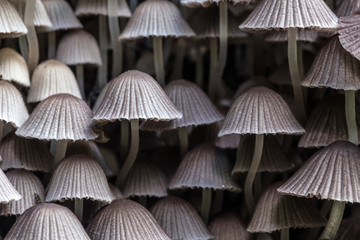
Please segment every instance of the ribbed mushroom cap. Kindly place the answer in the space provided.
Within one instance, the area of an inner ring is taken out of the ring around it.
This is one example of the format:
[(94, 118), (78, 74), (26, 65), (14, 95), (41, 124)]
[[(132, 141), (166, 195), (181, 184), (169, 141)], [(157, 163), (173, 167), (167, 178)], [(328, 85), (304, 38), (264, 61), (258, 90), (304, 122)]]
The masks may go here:
[(79, 29), (84, 27), (82, 25), (75, 15), (71, 7), (67, 1), (63, 0), (42, 0), (45, 8), (52, 23), (52, 27), (46, 29), (47, 32), (62, 30)]
[(338, 21), (337, 17), (326, 4), (323, 0), (262, 0), (239, 27), (243, 30), (248, 31), (262, 31), (286, 29), (292, 28), (324, 30), (335, 30), (337, 27)]
[(7, 0), (0, 0), (0, 23), (1, 21), (0, 28), (0, 38), (9, 38), (18, 37), (27, 33), (28, 31), (19, 14), (16, 10), (14, 6)]
[(360, 62), (356, 59), (349, 53), (344, 50), (339, 41), (338, 36), (334, 36), (322, 49), (316, 57), (302, 84), (303, 86), (308, 87), (327, 87), (335, 89), (348, 90), (360, 90)]
[(345, 141), (339, 141), (331, 144), (315, 153), (299, 170), (278, 189), (278, 191), (284, 194), (307, 197), (315, 197), (321, 199), (328, 199), (345, 202), (360, 202), (360, 183), (359, 179), (360, 165), (359, 161), (360, 157), (360, 149), (352, 143)]
[(160, 167), (148, 160), (144, 160), (142, 161), (137, 161), (131, 169), (127, 177), (123, 187), (122, 192), (125, 198), (136, 196), (140, 196), (159, 197), (159, 198), (167, 196), (167, 186), (168, 180), (165, 174)]
[(5, 121), (3, 122), (9, 123), (15, 128), (19, 127), (28, 119), (29, 115), (22, 97), (21, 93), (17, 90), (18, 89), (9, 82), (0, 80), (0, 121)]
[(187, 153), (170, 181), (168, 189), (172, 189), (201, 188), (201, 189), (208, 188), (215, 190), (226, 190), (234, 192), (239, 192), (242, 190), (231, 177), (231, 163), (224, 153), (219, 149), (212, 145), (208, 144), (204, 144), (197, 147)]
[(356, 239), (360, 239), (360, 222), (358, 217), (349, 217), (351, 218), (343, 219), (341, 222), (341, 224), (337, 233), (336, 240), (345, 240)]
[(354, 15), (354, 16), (343, 18), (340, 19), (340, 29), (338, 30), (340, 43), (344, 48), (347, 51), (353, 56), (359, 60), (360, 60), (360, 44), (358, 40), (359, 40), (360, 28), (360, 15)]
[(259, 0), (181, 0), (181, 4), (186, 6), (189, 7), (207, 7), (214, 4), (218, 4), (223, 1), (229, 2), (234, 5), (247, 5), (256, 3)]
[(0, 204), (7, 204), (7, 203), (20, 200), (22, 198), (21, 196), (14, 187), (1, 169), (0, 170)]
[(75, 30), (63, 36), (60, 41), (57, 49), (57, 53), (56, 58), (62, 62), (68, 65), (75, 65), (80, 64), (84, 65), (87, 64), (92, 65), (99, 66), (103, 63), (101, 61), (100, 50), (96, 40), (91, 34), (83, 30)]
[(190, 37), (195, 36), (195, 34), (182, 17), (180, 12), (176, 5), (168, 0), (146, 0), (138, 6), (135, 10), (133, 15), (118, 39), (125, 40), (136, 39), (150, 37)]
[(110, 202), (115, 199), (115, 198), (108, 185), (106, 177), (101, 167), (96, 161), (85, 155), (73, 155), (73, 156), (63, 159), (58, 165), (51, 178), (47, 191), (46, 200), (47, 202), (54, 201), (64, 201), (70, 199), (89, 199), (95, 201)]
[(154, 217), (159, 224), (169, 237), (174, 240), (180, 240), (184, 239), (189, 240), (204, 240), (213, 239), (213, 237), (206, 227), (203, 221), (199, 215), (194, 207), (189, 203), (179, 198), (175, 197), (168, 197), (159, 201), (152, 207), (151, 212)]
[(91, 121), (92, 113), (90, 109), (84, 101), (76, 97), (69, 94), (56, 94), (45, 99), (37, 106), (28, 119), (16, 132), (16, 135), (27, 138), (34, 138), (42, 140), (70, 140), (74, 141), (81, 140), (93, 140), (97, 138), (98, 134), (91, 129)]
[(28, 171), (21, 169), (16, 170), (12, 170), (6, 173), (6, 175), (17, 191), (21, 194), (22, 198), (18, 201), (12, 202), (5, 205), (0, 205), (0, 215), (17, 215), (22, 214), (25, 210), (38, 204), (44, 201), (45, 196), (45, 192), (44, 187), (38, 177), (32, 173)]
[[(296, 40), (299, 41), (304, 42), (308, 42), (312, 43), (317, 41), (318, 37), (318, 32), (314, 30), (298, 30), (297, 33)], [(270, 33), (270, 35), (264, 39), (268, 42), (280, 43), (289, 41), (288, 40), (287, 31), (274, 31)]]
[(28, 68), (26, 63), (23, 57), (18, 53), (14, 50), (10, 48), (2, 48), (0, 51), (0, 75), (2, 80), (10, 81), (11, 82), (12, 81), (25, 87), (30, 87), (30, 80)]
[[(284, 172), (294, 168), (295, 164), (288, 160), (282, 148), (274, 136), (268, 135), (264, 137), (264, 146), (259, 167), (258, 166), (257, 172)], [(255, 136), (251, 135), (246, 136), (240, 149), (238, 158), (232, 171), (232, 173), (240, 173), (247, 172), (250, 168), (251, 163), (254, 152), (255, 144)]]
[(113, 80), (111, 82), (105, 95), (106, 96), (95, 113), (93, 119), (99, 122), (106, 122), (119, 120), (144, 119), (149, 119), (157, 121), (167, 121), (181, 118), (182, 115), (176, 108), (157, 82), (148, 74), (135, 70), (131, 70), (122, 74)]
[(39, 102), (52, 95), (63, 93), (67, 93), (75, 96), (81, 98), (80, 91), (75, 76), (69, 67), (63, 63), (57, 60), (47, 60), (36, 67), (32, 76), (32, 84), (30, 89), (28, 93), (27, 102)]
[(218, 111), (211, 101), (203, 91), (202, 89), (195, 84), (185, 80), (177, 80), (173, 81), (166, 86), (164, 90), (167, 95), (174, 104), (182, 113), (183, 117), (177, 120), (165, 122), (158, 123), (153, 121), (149, 121), (145, 122), (142, 126), (142, 130), (165, 130), (174, 129), (182, 127), (195, 126), (214, 123), (223, 119), (223, 115)]
[(228, 213), (222, 214), (218, 216), (211, 221), (209, 225), (209, 229), (210, 231), (214, 236), (216, 240), (233, 240), (237, 239), (246, 240), (250, 239), (250, 235), (246, 230), (246, 228), (240, 220), (238, 216), (235, 214), (230, 212)]
[(360, 8), (360, 1), (358, 0), (344, 0), (340, 2), (339, 6), (335, 9), (335, 13), (339, 18), (342, 17), (350, 16), (359, 6)]
[(232, 134), (277, 134), (300, 135), (305, 133), (303, 127), (299, 124), (286, 103), (279, 94), (265, 87), (254, 87), (243, 94), (234, 102), (229, 111), (219, 132), (218, 136), (222, 136)]
[(83, 227), (77, 217), (66, 207), (50, 203), (41, 203), (27, 210), (19, 217), (6, 236), (5, 239), (10, 240), (20, 239), (27, 240), (42, 240), (46, 239), (59, 240), (90, 240)]
[(312, 228), (324, 226), (326, 225), (326, 220), (315, 207), (310, 204), (309, 199), (293, 197), (280, 194), (276, 189), (283, 183), (277, 182), (271, 186), (263, 193), (258, 202), (255, 211), (247, 228), (247, 231), (252, 232), (271, 232), (283, 229), (294, 228)]
[(101, 210), (92, 220), (86, 229), (87, 232), (92, 240), (111, 240), (115, 239), (128, 240), (170, 240), (170, 239), (161, 228), (149, 211), (147, 210), (139, 204), (130, 200), (123, 199), (113, 200), (111, 204)]
[(0, 168), (5, 171), (11, 169), (25, 169), (31, 171), (49, 172), (51, 168), (51, 165), (53, 158), (49, 151), (43, 143), (35, 139), (31, 140), (25, 139), (17, 136), (13, 133), (10, 133), (3, 138), (0, 147), (0, 154), (4, 160), (0, 164)]
[[(81, 17), (82, 16), (97, 15), (101, 15), (108, 16), (108, 8), (107, 1), (101, 0), (78, 0), (77, 3), (75, 11), (76, 15)], [(119, 17), (124, 17), (128, 18), (131, 17), (131, 12), (127, 3), (125, 0), (118, 0), (117, 2), (118, 6), (117, 15)]]

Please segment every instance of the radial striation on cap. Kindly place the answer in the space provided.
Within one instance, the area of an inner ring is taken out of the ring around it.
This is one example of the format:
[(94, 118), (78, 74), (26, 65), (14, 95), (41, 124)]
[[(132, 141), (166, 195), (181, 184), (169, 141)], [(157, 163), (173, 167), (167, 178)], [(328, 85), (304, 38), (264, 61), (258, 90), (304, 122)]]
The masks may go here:
[(360, 183), (359, 179), (360, 165), (359, 161), (360, 157), (360, 149), (352, 143), (345, 141), (339, 141), (331, 144), (315, 153), (297, 172), (280, 187), (279, 186), (278, 191), (284, 194), (307, 197), (315, 197), (319, 199), (323, 199), (334, 200), (342, 202), (360, 202)]
[(26, 240), (42, 240), (46, 239), (59, 240), (90, 240), (83, 227), (75, 215), (66, 207), (50, 203), (41, 203), (27, 210), (19, 217), (4, 239), (11, 240), (21, 239)]
[(340, 29), (338, 30), (340, 42), (344, 49), (357, 59), (360, 60), (360, 44), (358, 40), (359, 40), (360, 28), (360, 15), (354, 15), (354, 16), (343, 18), (340, 19)]
[(218, 4), (223, 1), (229, 2), (234, 5), (246, 5), (253, 4), (257, 3), (258, 0), (181, 0), (181, 4), (186, 6), (189, 7), (209, 7), (209, 6), (214, 4)]
[(0, 38), (9, 38), (18, 37), (22, 35), (27, 34), (28, 31), (19, 14), (16, 10), (14, 6), (7, 0), (0, 0), (0, 23), (1, 21), (0, 28)]
[(335, 13), (339, 18), (349, 16), (359, 7), (360, 7), (360, 1), (358, 0), (343, 0), (343, 2), (342, 0), (336, 9), (335, 8)]
[(1, 169), (0, 170), (0, 205), (2, 204), (6, 204), (11, 202), (20, 200), (22, 198), (21, 196), (14, 187)]
[(0, 75), (2, 80), (4, 80), (17, 83), (18, 84), (25, 87), (30, 87), (30, 80), (29, 71), (26, 63), (23, 57), (13, 49), (9, 48), (2, 48), (0, 51)]
[[(306, 42), (313, 43), (317, 41), (318, 39), (318, 32), (315, 30), (297, 30), (296, 40), (302, 42)], [(288, 39), (287, 31), (274, 31), (269, 34), (269, 36), (264, 39), (268, 42), (279, 43), (285, 43), (289, 40)]]
[(139, 204), (130, 200), (119, 199), (112, 202), (112, 203), (101, 210), (92, 220), (86, 229), (87, 232), (92, 240), (110, 240), (114, 239), (133, 240), (171, 240), (162, 229), (148, 210), (147, 210)]
[(213, 237), (206, 227), (203, 221), (193, 206), (184, 200), (176, 197), (168, 197), (159, 201), (152, 207), (151, 212), (155, 219), (170, 238), (176, 240), (184, 239), (193, 240), (204, 240), (213, 239)]
[[(108, 6), (107, 1), (99, 0), (78, 0), (77, 3), (75, 11), (76, 15), (81, 17), (84, 16), (97, 15), (101, 15), (108, 16)], [(118, 8), (117, 12), (116, 12), (118, 17), (123, 17), (127, 18), (131, 17), (131, 12), (126, 0), (117, 0)]]
[(234, 239), (249, 240), (251, 235), (247, 232), (246, 228), (239, 218), (235, 213), (231, 212), (227, 212), (225, 213), (220, 215), (216, 217), (210, 222), (209, 227), (210, 232), (213, 234), (216, 240), (229, 240)]
[(299, 135), (306, 133), (303, 127), (298, 122), (286, 103), (279, 94), (265, 87), (254, 87), (243, 94), (234, 102), (229, 111), (219, 132), (218, 136), (222, 136), (232, 134), (276, 134)]

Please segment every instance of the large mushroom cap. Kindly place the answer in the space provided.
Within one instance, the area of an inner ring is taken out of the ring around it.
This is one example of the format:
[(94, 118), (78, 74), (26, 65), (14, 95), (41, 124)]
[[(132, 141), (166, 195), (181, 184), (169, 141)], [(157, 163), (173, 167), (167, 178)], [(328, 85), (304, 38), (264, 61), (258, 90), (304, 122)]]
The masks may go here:
[(227, 213), (219, 215), (210, 222), (209, 227), (210, 232), (213, 234), (216, 240), (229, 240), (234, 239), (249, 240), (250, 238), (250, 234), (246, 231), (246, 227), (244, 225), (240, 220), (238, 216), (234, 213), (227, 212)]
[(360, 28), (360, 15), (354, 15), (354, 16), (343, 18), (340, 19), (340, 29), (338, 30), (340, 43), (344, 48), (347, 51), (353, 56), (359, 60), (360, 60), (360, 44), (358, 40), (359, 40)]
[(207, 7), (214, 4), (218, 4), (223, 1), (229, 2), (234, 5), (247, 5), (256, 3), (259, 0), (181, 0), (181, 4), (186, 6), (189, 7)]
[[(107, 16), (108, 14), (108, 6), (107, 1), (99, 0), (78, 0), (77, 3), (75, 12), (77, 16), (82, 16), (97, 15), (102, 15)], [(131, 17), (131, 12), (128, 5), (127, 4), (126, 0), (117, 0), (118, 7), (117, 14), (118, 17), (124, 17), (128, 18)]]
[(139, 204), (130, 200), (119, 199), (112, 202), (112, 203), (101, 210), (92, 220), (86, 229), (87, 232), (92, 240), (110, 240), (114, 239), (131, 240), (170, 240), (170, 239), (161, 228), (149, 211), (147, 210)]
[(2, 80), (4, 80), (17, 83), (25, 87), (30, 87), (30, 80), (29, 71), (26, 63), (23, 57), (18, 53), (14, 50), (10, 48), (2, 48), (0, 51), (0, 75)]
[(7, 203), (20, 200), (22, 198), (21, 196), (14, 187), (1, 169), (0, 170), (0, 204), (7, 204)]
[(74, 141), (81, 140), (93, 140), (97, 138), (98, 134), (91, 129), (91, 121), (92, 113), (90, 109), (84, 101), (76, 97), (69, 94), (56, 94), (45, 99), (38, 105), (32, 113), (27, 121), (16, 131), (16, 135), (27, 138), (34, 138), (42, 140), (70, 140)]
[(0, 0), (0, 23), (1, 21), (0, 28), (0, 38), (9, 38), (18, 37), (27, 33), (28, 31), (19, 14), (16, 10), (14, 6), (7, 0)]
[(19, 217), (6, 236), (5, 239), (10, 240), (16, 240), (20, 239), (27, 240), (42, 240), (46, 239), (57, 240), (90, 240), (83, 227), (75, 215), (67, 208), (56, 204), (46, 203), (42, 203), (27, 210)]

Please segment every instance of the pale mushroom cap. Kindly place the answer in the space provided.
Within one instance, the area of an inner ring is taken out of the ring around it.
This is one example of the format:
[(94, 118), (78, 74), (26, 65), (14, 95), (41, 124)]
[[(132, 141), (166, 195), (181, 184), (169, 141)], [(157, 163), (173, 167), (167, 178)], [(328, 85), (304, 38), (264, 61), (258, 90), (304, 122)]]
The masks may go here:
[(221, 215), (215, 218), (210, 222), (209, 227), (210, 232), (213, 234), (216, 240), (229, 240), (234, 239), (248, 240), (250, 239), (250, 235), (246, 230), (246, 228), (237, 215), (233, 213), (229, 212)]
[(280, 187), (278, 189), (279, 192), (290, 195), (308, 197), (315, 197), (319, 199), (325, 199), (346, 202), (360, 202), (360, 183), (359, 179), (360, 165), (360, 149), (352, 143), (345, 141), (338, 141), (318, 151), (289, 179)]
[(105, 95), (105, 97), (94, 115), (93, 119), (98, 122), (109, 122), (118, 120), (145, 119), (149, 119), (157, 121), (167, 121), (181, 118), (182, 114), (176, 108), (157, 82), (149, 75), (136, 70), (132, 70), (124, 73), (112, 80)]
[(360, 7), (360, 1), (358, 0), (344, 0), (342, 1), (341, 1), (337, 8), (336, 8), (334, 13), (340, 18), (340, 17), (344, 17), (349, 16), (358, 8)]
[(63, 93), (67, 93), (75, 96), (81, 98), (80, 91), (75, 76), (69, 67), (63, 63), (57, 60), (47, 60), (36, 67), (32, 76), (32, 83), (30, 89), (28, 93), (27, 102), (39, 102), (52, 95)]
[(21, 169), (16, 170), (12, 170), (6, 173), (6, 175), (17, 191), (21, 194), (22, 198), (18, 201), (12, 202), (5, 205), (0, 205), (0, 215), (18, 215), (22, 213), (29, 208), (34, 206), (39, 203), (43, 202), (45, 197), (45, 192), (44, 187), (38, 177), (32, 173), (28, 171)]
[(41, 203), (27, 210), (19, 217), (6, 236), (5, 239), (10, 240), (16, 240), (20, 239), (27, 240), (42, 240), (46, 239), (59, 240), (90, 240), (79, 220), (68, 208), (56, 204), (48, 203)]
[(223, 1), (229, 2), (234, 5), (247, 5), (256, 3), (259, 0), (181, 0), (181, 4), (186, 6), (187, 7), (207, 7), (214, 4), (218, 4)]
[(7, 204), (7, 203), (20, 200), (22, 198), (21, 196), (14, 187), (1, 169), (0, 170), (0, 204)]
[(187, 202), (179, 198), (175, 197), (168, 197), (159, 201), (152, 207), (151, 212), (154, 217), (159, 224), (169, 237), (174, 240), (179, 240), (183, 239), (192, 240), (204, 240), (213, 239), (213, 237), (206, 227), (203, 221), (193, 206)]
[(109, 203), (116, 198), (115, 197), (110, 189), (105, 175), (100, 165), (96, 161), (85, 155), (74, 155), (64, 159), (57, 166), (48, 186), (46, 198), (46, 202), (55, 201), (64, 201), (70, 199), (87, 199)]
[[(312, 43), (317, 41), (318, 37), (318, 32), (315, 30), (298, 30), (297, 33), (296, 40), (302, 42), (308, 42)], [(287, 31), (274, 31), (270, 33), (270, 35), (264, 39), (268, 42), (279, 43), (285, 42), (285, 44), (288, 40), (288, 38)]]
[(176, 5), (168, 0), (146, 0), (138, 6), (118, 39), (125, 40), (130, 40), (149, 37), (190, 37), (195, 36), (195, 34), (182, 17), (180, 12)]
[(337, 27), (338, 19), (337, 17), (326, 4), (323, 0), (262, 0), (251, 13), (244, 22), (240, 25), (240, 29), (247, 31), (261, 31), (276, 30), (294, 28), (305, 29), (328, 30), (335, 30)]
[[(78, 0), (77, 3), (75, 12), (77, 16), (82, 16), (97, 15), (101, 15), (108, 16), (108, 8), (107, 1), (101, 0)], [(118, 0), (118, 5), (117, 16), (120, 17), (124, 17), (128, 18), (131, 17), (131, 12), (127, 3), (126, 0)]]
[(28, 119), (29, 115), (21, 94), (17, 89), (17, 88), (10, 83), (6, 81), (0, 81), (0, 120), (11, 124), (15, 128), (19, 127)]
[(96, 40), (91, 34), (83, 30), (75, 30), (63, 36), (60, 41), (57, 49), (57, 53), (56, 58), (62, 62), (68, 65), (75, 65), (79, 64), (84, 65), (92, 65), (99, 66), (103, 63), (101, 61), (100, 50)]
[(10, 81), (11, 82), (12, 81), (25, 87), (30, 87), (30, 80), (28, 68), (26, 63), (23, 57), (18, 53), (14, 50), (10, 48), (2, 48), (0, 51), (0, 75), (2, 80)]
[(240, 192), (241, 188), (237, 184), (231, 177), (231, 163), (224, 153), (219, 149), (212, 145), (208, 144), (204, 144), (197, 147), (187, 153), (180, 164), (170, 181), (168, 188), (172, 190), (178, 189), (197, 188), (203, 189), (208, 188), (215, 190), (226, 190), (234, 192)]
[(360, 44), (358, 40), (359, 40), (360, 28), (360, 17), (359, 15), (355, 15), (350, 17), (340, 19), (340, 24), (341, 26), (338, 32), (340, 34), (339, 37), (340, 42), (344, 49), (347, 51), (358, 60), (360, 61)]
[(232, 134), (277, 134), (300, 135), (305, 133), (303, 127), (299, 124), (286, 103), (279, 94), (265, 87), (254, 87), (243, 94), (234, 102), (229, 111), (219, 132), (218, 136), (222, 136)]
[(119, 199), (112, 202), (112, 203), (101, 210), (92, 220), (86, 229), (87, 232), (92, 240), (110, 240), (114, 239), (135, 240), (170, 240), (170, 239), (161, 228), (149, 211), (147, 210), (139, 204), (130, 200)]
[(81, 99), (68, 94), (56, 94), (45, 99), (37, 106), (28, 119), (16, 132), (16, 135), (27, 138), (34, 138), (42, 140), (70, 140), (74, 141), (81, 140), (95, 140), (99, 135), (92, 130), (91, 122), (92, 112), (85, 102)]
[(27, 33), (28, 31), (19, 14), (16, 10), (14, 6), (7, 0), (0, 0), (0, 23), (1, 21), (0, 28), (0, 38), (9, 38), (18, 37)]

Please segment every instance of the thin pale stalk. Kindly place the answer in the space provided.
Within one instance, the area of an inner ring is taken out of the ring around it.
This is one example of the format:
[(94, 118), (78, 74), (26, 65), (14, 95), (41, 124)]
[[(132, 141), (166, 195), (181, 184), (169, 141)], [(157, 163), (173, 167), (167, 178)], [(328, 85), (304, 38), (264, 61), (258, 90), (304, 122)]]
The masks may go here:
[(164, 87), (165, 85), (165, 77), (164, 66), (164, 62), (163, 58), (164, 58), (163, 54), (162, 37), (153, 37), (153, 50), (154, 62), (156, 77), (156, 79), (161, 86)]
[(204, 71), (203, 64), (203, 54), (201, 52), (200, 46), (197, 50), (196, 65), (196, 72), (195, 81), (197, 85), (201, 88), (203, 85)]
[(298, 61), (299, 67), (300, 79), (303, 80), (304, 78), (304, 72), (303, 55), (303, 44), (300, 42), (298, 42), (297, 45)]
[(56, 151), (54, 159), (54, 168), (55, 168), (60, 160), (64, 158), (66, 154), (67, 144), (68, 144), (68, 140), (58, 140), (56, 144)]
[(32, 73), (39, 61), (39, 46), (34, 24), (36, 0), (27, 0), (26, 3), (24, 18), (24, 22), (28, 30), (28, 32), (26, 36), (27, 37), (28, 45), (28, 65), (30, 73)]
[(175, 59), (174, 63), (173, 72), (171, 79), (175, 80), (180, 79), (182, 78), (182, 74), (184, 58), (185, 54), (186, 46), (186, 42), (182, 39), (178, 39), (177, 41), (176, 48)]
[(77, 217), (78, 218), (80, 222), (82, 222), (83, 214), (83, 199), (75, 198), (74, 201), (74, 212)]
[(108, 60), (107, 57), (108, 56), (107, 51), (107, 32), (106, 17), (101, 15), (99, 15), (99, 30), (98, 28), (99, 34), (99, 43), (101, 56), (102, 64), (98, 69), (97, 84), (100, 91), (106, 84), (107, 82), (107, 76), (108, 72), (107, 65)]
[(124, 120), (120, 122), (120, 135), (121, 133), (120, 140), (120, 154), (121, 160), (125, 160), (125, 156), (126, 157), (128, 153), (129, 141), (129, 122), (126, 120)]
[(84, 77), (84, 68), (82, 64), (78, 64), (77, 66), (76, 64), (76, 74), (79, 87), (82, 98), (85, 100), (85, 94)]
[(201, 212), (201, 216), (205, 224), (207, 224), (210, 214), (211, 205), (212, 195), (212, 190), (208, 188), (206, 188), (202, 190), (202, 201)]
[(287, 228), (285, 229), (281, 229), (281, 240), (289, 240), (289, 229)]
[(27, 61), (28, 57), (28, 50), (27, 39), (26, 35), (23, 35), (18, 38), (19, 44), (20, 52), (24, 59)]
[(336, 235), (340, 225), (341, 221), (343, 217), (345, 206), (346, 203), (344, 202), (334, 201), (332, 208), (331, 213), (326, 226), (320, 238), (322, 240), (326, 239), (327, 240), (331, 240), (335, 239)]
[(52, 31), (48, 33), (48, 59), (55, 59), (56, 51), (56, 31)]
[(108, 12), (108, 23), (111, 41), (113, 52), (112, 59), (113, 57), (112, 66), (112, 78), (114, 78), (118, 76), (122, 71), (123, 65), (123, 52), (122, 45), (121, 41), (118, 40), (118, 36), (120, 35), (120, 28), (117, 14), (118, 4), (118, 0), (107, 0)]
[(358, 132), (356, 120), (356, 108), (355, 91), (351, 90), (346, 90), (345, 93), (345, 108), (346, 118), (348, 133), (348, 140), (356, 145), (358, 145)]
[(4, 122), (0, 120), (0, 145), (2, 140), (4, 133)]
[(188, 150), (188, 136), (187, 127), (181, 127), (183, 128), (178, 128), (178, 133), (180, 148), (180, 156), (182, 160), (186, 154)]

